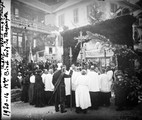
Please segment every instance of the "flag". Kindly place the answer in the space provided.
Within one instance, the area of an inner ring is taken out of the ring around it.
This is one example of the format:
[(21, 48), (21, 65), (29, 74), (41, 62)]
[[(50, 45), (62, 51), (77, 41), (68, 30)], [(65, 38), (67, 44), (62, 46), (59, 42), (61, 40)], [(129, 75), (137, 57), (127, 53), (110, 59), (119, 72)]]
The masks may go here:
[(15, 59), (20, 62), (21, 60), (22, 62), (22, 59), (18, 52), (16, 51), (15, 55)]
[(31, 60), (34, 61), (31, 48), (30, 46), (29, 58), (29, 62), (31, 62)]
[(72, 57), (72, 48), (70, 46), (70, 50), (69, 57)]

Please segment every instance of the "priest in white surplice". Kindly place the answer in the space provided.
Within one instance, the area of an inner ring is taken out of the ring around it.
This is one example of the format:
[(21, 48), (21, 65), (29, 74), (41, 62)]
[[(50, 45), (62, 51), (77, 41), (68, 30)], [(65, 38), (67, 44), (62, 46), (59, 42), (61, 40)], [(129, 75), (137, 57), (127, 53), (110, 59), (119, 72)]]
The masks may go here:
[(100, 75), (99, 80), (100, 78), (100, 84), (101, 98), (102, 105), (106, 106), (110, 106), (111, 91), (111, 87), (112, 81), (113, 72), (111, 70), (107, 69), (106, 72), (107, 70), (107, 74), (105, 71), (104, 73)]
[[(53, 74), (53, 69), (49, 69), (49, 70), (48, 72), (46, 68), (45, 70), (45, 73), (43, 77), (42, 75), (42, 80), (45, 86), (44, 90), (45, 92), (45, 97), (44, 95), (45, 99), (45, 105), (48, 105), (48, 102), (52, 95), (54, 88), (54, 86), (52, 82)], [(53, 103), (52, 102), (52, 104), (53, 104)]]
[(87, 113), (87, 108), (91, 106), (91, 101), (89, 91), (89, 84), (88, 79), (89, 79), (88, 77), (85, 69), (84, 68), (81, 72), (81, 75), (77, 77), (76, 81), (75, 82), (76, 87), (75, 94), (76, 107), (76, 111), (77, 113), (80, 112), (80, 107), (81, 109), (84, 113)]
[(77, 77), (81, 75), (81, 72), (77, 66), (73, 65), (72, 64), (72, 69), (73, 73), (71, 78), (72, 86), (71, 84), (72, 94), (72, 107), (75, 107), (75, 93), (76, 85), (75, 84)]
[(89, 78), (88, 80), (89, 84), (90, 98), (91, 96), (92, 109), (98, 109), (99, 105), (99, 91), (100, 93), (99, 82), (98, 73), (97, 73), (93, 70), (95, 69), (94, 66), (91, 66), (90, 71), (88, 71), (88, 74), (87, 74)]

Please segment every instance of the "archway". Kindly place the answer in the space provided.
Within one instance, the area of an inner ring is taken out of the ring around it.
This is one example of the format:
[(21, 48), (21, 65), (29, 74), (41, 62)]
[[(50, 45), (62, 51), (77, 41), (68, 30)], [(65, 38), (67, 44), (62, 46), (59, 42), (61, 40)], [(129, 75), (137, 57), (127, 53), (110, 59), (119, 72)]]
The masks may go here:
[(104, 36), (96, 33), (94, 34), (89, 31), (86, 31), (87, 35), (85, 36), (79, 36), (78, 38), (78, 42), (75, 46), (77, 47), (78, 43), (79, 44), (83, 46), (80, 46), (80, 50), (79, 54), (77, 58), (78, 64), (79, 62), (81, 67), (82, 66), (83, 68), (82, 62), (93, 63), (95, 63), (99, 68), (100, 66), (100, 70), (103, 66), (106, 70), (107, 65), (108, 67), (112, 61), (112, 58), (114, 54), (113, 51), (113, 47), (111, 42)]
[(104, 36), (108, 39), (109, 39), (111, 43), (121, 45), (126, 45), (128, 47), (133, 47), (132, 29), (132, 25), (135, 21), (136, 20), (133, 16), (129, 15), (125, 15), (125, 16), (118, 17), (114, 19), (110, 19), (96, 24), (94, 25), (89, 25), (74, 29), (65, 31), (61, 33), (61, 34), (63, 38), (63, 45), (64, 49), (63, 56), (63, 61), (65, 65), (70, 66), (69, 57), (69, 50), (70, 46), (72, 48), (72, 52), (73, 56), (72, 59), (72, 63), (76, 63), (77, 57), (79, 53), (80, 49), (80, 48), (79, 44), (76, 48), (75, 46), (77, 42), (77, 41), (74, 40), (74, 37), (78, 37), (79, 36), (79, 32), (82, 31), (83, 33), (83, 35), (85, 35), (87, 34), (86, 31), (89, 31), (93, 33), (94, 34), (96, 33)]

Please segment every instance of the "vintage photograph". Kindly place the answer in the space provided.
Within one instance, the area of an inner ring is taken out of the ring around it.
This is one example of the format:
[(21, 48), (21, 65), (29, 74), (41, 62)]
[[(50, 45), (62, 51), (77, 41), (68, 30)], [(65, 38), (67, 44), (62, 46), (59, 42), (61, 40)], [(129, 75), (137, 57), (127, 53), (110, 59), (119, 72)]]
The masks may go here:
[[(6, 1), (5, 4), (1, 4), (1, 11), (9, 1), (10, 9), (9, 13), (10, 17), (10, 24), (9, 28), (10, 32), (10, 53), (11, 57), (10, 62), (10, 96), (11, 120), (88, 120), (142, 120), (142, 0), (1, 0)], [(3, 16), (5, 19), (0, 19), (6, 21), (6, 12)], [(2, 21), (1, 25), (6, 25)], [(4, 30), (2, 26), (0, 30)], [(7, 108), (4, 106), (3, 110)]]

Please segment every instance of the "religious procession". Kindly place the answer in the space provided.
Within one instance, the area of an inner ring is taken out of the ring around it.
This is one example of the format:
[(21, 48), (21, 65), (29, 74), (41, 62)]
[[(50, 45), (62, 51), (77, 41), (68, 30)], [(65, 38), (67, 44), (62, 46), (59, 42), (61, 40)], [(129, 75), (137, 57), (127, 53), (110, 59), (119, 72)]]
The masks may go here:
[[(22, 88), (21, 99), (24, 103), (28, 102), (30, 105), (34, 105), (36, 107), (44, 107), (50, 105), (55, 105), (55, 111), (57, 112), (60, 110), (61, 113), (68, 112), (65, 110), (66, 106), (71, 107), (76, 107), (76, 113), (82, 112), (87, 114), (87, 109), (97, 110), (101, 106), (109, 107), (111, 104), (111, 97), (115, 97), (115, 105), (117, 106), (116, 110), (118, 111), (126, 109), (130, 109), (138, 104), (138, 92), (134, 93), (133, 89), (137, 89), (135, 85), (129, 81), (130, 77), (126, 70), (124, 73), (120, 70), (114, 69), (109, 66), (105, 69), (101, 70), (100, 71), (96, 64), (88, 64), (88, 69), (85, 64), (82, 68), (79, 66), (72, 65), (69, 70), (66, 70), (66, 65), (59, 63), (54, 66), (50, 64), (45, 64), (45, 67), (37, 65), (33, 66), (35, 65), (32, 61), (29, 66), (30, 69), (25, 70), (23, 76), (20, 70), (17, 76), (11, 78), (15, 80), (15, 84), (11, 86), (18, 88)], [(135, 80), (136, 84), (140, 84), (140, 80)]]
[(141, 4), (140, 0), (132, 1), (134, 0), (119, 0), (115, 1), (107, 0), (38, 0), (11, 0), (11, 82), (11, 98), (12, 110), (11, 115), (13, 120), (21, 117), (25, 119), (46, 119), (50, 118), (57, 119), (61, 117), (61, 119), (69, 118), (72, 119), (77, 118), (79, 119), (86, 116), (93, 119), (106, 120), (126, 120), (128, 117), (137, 119), (142, 118), (141, 114), (142, 108), (142, 33), (142, 17)]

